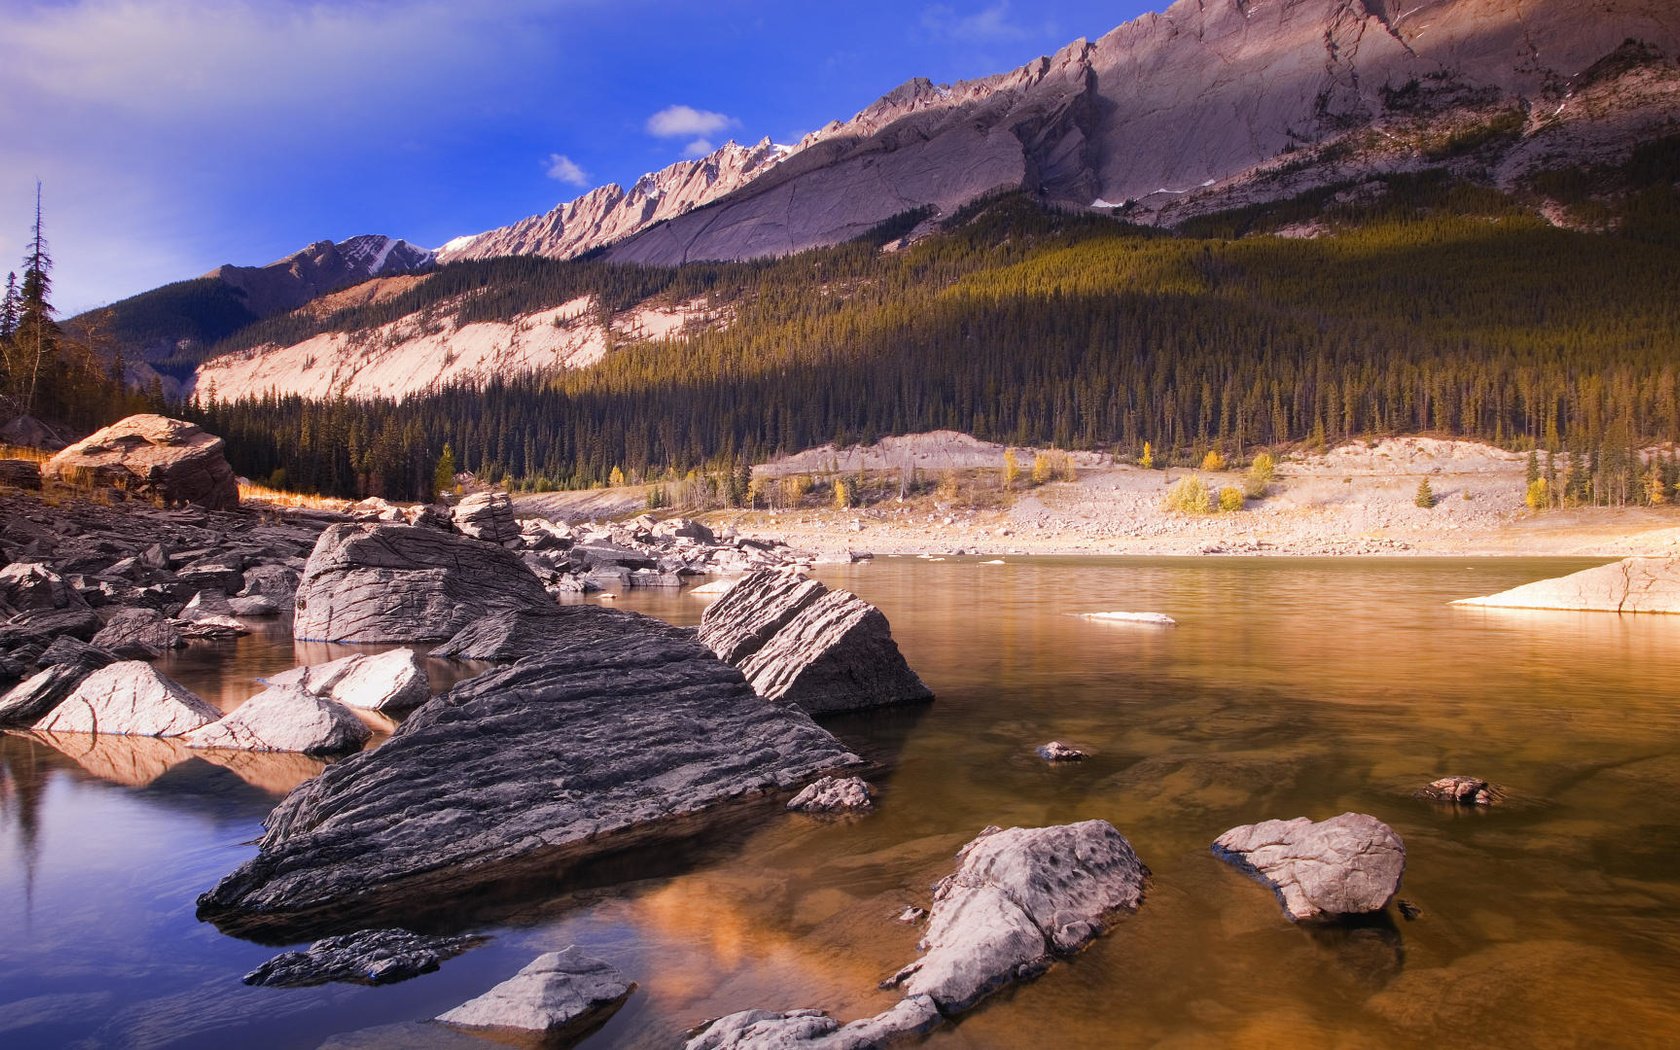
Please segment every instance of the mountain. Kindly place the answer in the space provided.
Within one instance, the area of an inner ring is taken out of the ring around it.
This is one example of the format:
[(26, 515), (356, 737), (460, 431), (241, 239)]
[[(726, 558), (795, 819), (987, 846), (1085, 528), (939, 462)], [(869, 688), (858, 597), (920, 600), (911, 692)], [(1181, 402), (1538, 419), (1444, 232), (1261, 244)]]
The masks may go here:
[(379, 235), (360, 235), (337, 243), (327, 240), (316, 242), (275, 262), (255, 267), (226, 264), (206, 273), (205, 278), (219, 281), (236, 290), (252, 313), (262, 317), (294, 309), (318, 297), (376, 277), (423, 272), (435, 264), (436, 253), (401, 240)]

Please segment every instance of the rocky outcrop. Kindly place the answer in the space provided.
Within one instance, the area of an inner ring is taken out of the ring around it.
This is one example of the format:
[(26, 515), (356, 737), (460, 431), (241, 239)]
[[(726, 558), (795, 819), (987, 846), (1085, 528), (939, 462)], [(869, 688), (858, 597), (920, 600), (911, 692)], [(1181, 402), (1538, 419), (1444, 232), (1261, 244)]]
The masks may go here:
[(166, 737), (180, 736), (217, 720), (221, 712), (142, 661), (122, 661), (94, 671), (79, 682), (72, 692), (32, 726), (39, 732)]
[(843, 778), (827, 776), (816, 780), (797, 794), (787, 805), (788, 810), (812, 813), (829, 813), (862, 812), (872, 810), (874, 806), (875, 790), (869, 783), (858, 777)]
[(847, 591), (829, 591), (822, 583), (785, 572), (752, 573), (708, 607), (701, 621), (700, 638), (722, 658), (740, 667), (759, 695), (770, 700), (793, 703), (816, 715), (932, 699), (932, 694), (908, 666), (891, 635), (890, 626), (878, 609)]
[(1503, 790), (1479, 778), (1467, 776), (1450, 776), (1436, 780), (1416, 792), (1416, 796), (1427, 801), (1468, 806), (1491, 806), (1505, 796)]
[(64, 581), (60, 575), (44, 564), (25, 562), (17, 562), (0, 568), (0, 601), (17, 611), (31, 611), (87, 607), (86, 601)]
[(388, 524), (345, 524), (332, 526), (322, 534), (305, 567), (297, 592), (293, 634), (303, 640), (361, 642), (410, 642), (448, 639), (466, 624), (497, 611), (542, 610), (554, 605), (541, 583), (513, 552), (490, 544), (420, 526)]
[(542, 954), (512, 977), (478, 997), (439, 1016), (437, 1020), (462, 1027), (477, 1028), (506, 1028), (548, 1033), (552, 1036), (580, 1033), (606, 1020), (628, 997), (635, 988), (614, 966), (570, 946), (562, 951)]
[(120, 610), (110, 618), (92, 639), (92, 644), (127, 659), (153, 659), (164, 652), (184, 646), (186, 641), (170, 621), (155, 609), (139, 607)]
[(270, 816), (256, 856), (199, 899), (201, 915), (228, 930), (305, 929), (448, 906), (470, 888), (500, 883), (537, 867), (552, 876), (565, 864), (637, 841), (687, 833), (725, 802), (793, 789), (813, 776), (860, 761), (800, 711), (757, 699), (738, 672), (714, 658), (690, 634), (644, 617), (635, 617), (609, 636), (554, 644), (545, 655), (464, 682), (416, 710), (381, 747), (338, 762), (288, 796)]
[[(74, 692), (81, 682), (94, 672), (115, 662), (116, 656), (99, 647), (77, 643), (73, 639), (59, 638), (36, 661), (44, 668), (0, 698), (0, 727), (31, 725), (45, 716)], [(61, 650), (56, 656), (49, 656), (55, 649)], [(64, 646), (67, 641), (73, 648)]]
[(988, 995), (1012, 983), (1038, 976), (1059, 956), (1074, 954), (1118, 919), (1142, 905), (1149, 873), (1125, 838), (1107, 821), (1091, 821), (1033, 829), (988, 829), (962, 849), (959, 869), (939, 883), (922, 943), (923, 956), (900, 971), (887, 983), (914, 995), (927, 995), (946, 1016), (967, 1010)]
[(32, 460), (12, 459), (0, 458), (0, 487), (6, 487), (38, 491), (42, 488), (40, 464)]
[(333, 682), (326, 693), (333, 701), (351, 707), (375, 711), (407, 711), (425, 702), (429, 696), (429, 680), (414, 651), (406, 648), (398, 648), (376, 655), (363, 657), (352, 664), (345, 673)]
[(944, 1020), (933, 1000), (925, 995), (910, 996), (883, 1013), (843, 1025), (822, 1011), (806, 1009), (779, 1013), (761, 1010), (744, 1011), (709, 1022), (687, 1042), (685, 1050), (869, 1050), (909, 1042), (939, 1026)]
[(286, 952), (271, 959), (244, 976), (243, 983), (256, 986), (296, 988), (338, 982), (378, 985), (394, 983), (437, 970), (440, 964), (482, 943), (482, 939), (466, 937), (430, 937), (397, 928), (365, 930), (315, 941), (304, 951)]
[(1297, 922), (1366, 914), (1384, 909), (1398, 890), (1405, 867), (1404, 844), (1391, 828), (1372, 816), (1348, 812), (1315, 824), (1308, 818), (1273, 820), (1233, 828), (1219, 837), (1211, 847), (1216, 856), (1243, 869), (1273, 889), (1289, 918)]
[(235, 508), (240, 500), (234, 475), (223, 454), (224, 442), (193, 424), (157, 415), (142, 414), (126, 418), (57, 453), (43, 468), (44, 480), (77, 486), (108, 487), (157, 499), (168, 505), (191, 503), (218, 510)]
[(453, 637), (432, 649), (432, 657), (505, 663), (552, 653), (559, 645), (582, 646), (611, 643), (614, 638), (628, 631), (648, 635), (664, 630), (673, 638), (680, 639), (690, 636), (690, 632), (649, 620), (643, 616), (595, 605), (574, 604), (540, 612), (497, 613), (468, 625)]
[(312, 755), (343, 754), (357, 750), (371, 737), (368, 727), (343, 708), (294, 687), (272, 687), (249, 698), (230, 714), (184, 735), (184, 742), (193, 748), (302, 753)]
[(520, 539), (521, 529), (514, 517), (508, 493), (500, 491), (467, 494), (451, 511), (452, 526), (462, 534), (494, 544), (501, 545)]
[(1636, 613), (1680, 613), (1680, 557), (1635, 557), (1560, 577), (1523, 585), (1491, 595), (1454, 601), (1454, 606)]

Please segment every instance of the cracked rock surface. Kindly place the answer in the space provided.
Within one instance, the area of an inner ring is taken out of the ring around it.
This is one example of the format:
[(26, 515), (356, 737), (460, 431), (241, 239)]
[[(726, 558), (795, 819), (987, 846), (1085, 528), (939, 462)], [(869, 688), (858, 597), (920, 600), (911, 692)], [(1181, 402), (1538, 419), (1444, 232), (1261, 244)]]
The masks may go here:
[(1458, 600), (1451, 604), (1460, 606), (1617, 612), (1622, 613), (1680, 613), (1680, 558), (1635, 557), (1568, 575), (1523, 585), (1492, 595)]
[(478, 997), (439, 1016), (437, 1020), (459, 1026), (477, 1028), (509, 1028), (548, 1033), (581, 1032), (613, 1014), (635, 988), (614, 966), (571, 946), (562, 951), (543, 954), (507, 980)]
[(120, 661), (94, 671), (81, 680), (71, 692), (32, 727), (38, 732), (177, 737), (219, 719), (222, 712), (147, 664), (139, 661)]
[(809, 1009), (784, 1012), (757, 1010), (743, 1011), (711, 1021), (689, 1040), (684, 1050), (869, 1050), (909, 1040), (938, 1026), (943, 1019), (932, 999), (924, 995), (909, 996), (882, 1013), (843, 1025), (822, 1011)]
[(377, 985), (397, 982), (437, 970), (441, 963), (483, 942), (479, 937), (427, 937), (402, 928), (364, 930), (324, 939), (311, 944), (305, 951), (286, 952), (269, 960), (242, 978), (246, 985), (295, 988), (313, 986), (336, 981)]
[(1249, 872), (1275, 891), (1288, 917), (1296, 922), (1370, 913), (1385, 908), (1399, 888), (1405, 865), (1404, 843), (1389, 826), (1369, 815), (1348, 812), (1318, 823), (1304, 817), (1287, 820), (1270, 820), (1229, 829), (1211, 847), (1216, 856)]
[(248, 699), (230, 714), (185, 735), (185, 743), (191, 748), (301, 753), (315, 755), (343, 754), (359, 749), (371, 736), (369, 729), (345, 708), (296, 687), (272, 687)]

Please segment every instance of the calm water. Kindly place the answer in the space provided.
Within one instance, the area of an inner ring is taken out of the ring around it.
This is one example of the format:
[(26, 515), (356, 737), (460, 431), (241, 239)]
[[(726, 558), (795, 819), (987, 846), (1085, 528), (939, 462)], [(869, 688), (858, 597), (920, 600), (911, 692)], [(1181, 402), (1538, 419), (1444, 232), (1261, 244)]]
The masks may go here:
[[(457, 925), (495, 938), (431, 975), (387, 988), (245, 989), (238, 977), (274, 952), (194, 922), (193, 897), (245, 858), (275, 797), (317, 767), (288, 757), (219, 767), (162, 741), (63, 751), (18, 736), (0, 739), (0, 1047), (313, 1047), (332, 1034), (436, 1015), (505, 978), (539, 952), (578, 943), (618, 964), (641, 988), (588, 1047), (670, 1046), (701, 1019), (744, 1008), (823, 1007), (849, 1020), (893, 1002), (875, 983), (914, 957), (917, 931), (892, 920), (953, 866), (952, 853), (988, 823), (1033, 825), (1101, 817), (1120, 827), (1155, 873), (1147, 904), (1086, 953), (932, 1037), (929, 1047), (1674, 1045), (1680, 1007), (1680, 618), (1458, 611), (1443, 603), (1590, 565), (1571, 561), (1032, 560), (1000, 565), (891, 559), (823, 573), (883, 607), (907, 656), (940, 697), (924, 710), (836, 720), (829, 727), (885, 769), (878, 813), (839, 823), (757, 812), (737, 830), (597, 871), (595, 889), (555, 885), (553, 898), (459, 916)], [(1326, 817), (1353, 808), (1394, 825), (1409, 849), (1403, 896), (1423, 913), (1393, 926), (1317, 933), (1288, 925), (1270, 894), (1211, 858), (1206, 845), (1229, 826), (1272, 817)], [(320, 645), (296, 653), (283, 631), (173, 658), (165, 671), (228, 706), (254, 691), (253, 676), (344, 651)], [(1419, 784), (1464, 771), (1508, 786), (1511, 803), (1488, 813), (1442, 811), (1408, 797)], [(704, 603), (685, 594), (635, 594), (619, 604), (694, 623)], [(1072, 614), (1100, 610), (1164, 611), (1181, 621), (1176, 629), (1092, 623)], [(1048, 768), (1031, 749), (1053, 737), (1095, 752), (1085, 764)]]

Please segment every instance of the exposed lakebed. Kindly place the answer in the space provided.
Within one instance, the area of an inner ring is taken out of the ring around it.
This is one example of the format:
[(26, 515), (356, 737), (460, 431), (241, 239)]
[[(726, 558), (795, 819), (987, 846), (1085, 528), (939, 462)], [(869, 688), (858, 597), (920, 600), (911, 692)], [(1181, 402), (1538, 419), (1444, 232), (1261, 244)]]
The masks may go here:
[[(311, 762), (281, 755), (234, 770), (144, 739), (130, 752), (72, 757), (21, 737), (0, 737), (0, 891), (9, 913), (0, 947), (0, 1042), (11, 1045), (312, 1047), (336, 1034), (433, 1016), (479, 994), (544, 952), (575, 943), (618, 966), (640, 989), (587, 1046), (672, 1046), (699, 1020), (742, 1009), (822, 1007), (847, 1020), (889, 1007), (898, 997), (874, 986), (913, 956), (919, 929), (893, 921), (954, 866), (953, 853), (987, 824), (1039, 825), (1102, 817), (1122, 830), (1155, 874), (1147, 904), (1080, 956), (932, 1036), (929, 1046), (1259, 1043), (1660, 1044), (1680, 1017), (1671, 993), (1680, 977), (1680, 617), (1449, 609), (1445, 602), (1583, 568), (1587, 561), (1040, 560), (995, 565), (887, 559), (820, 573), (878, 604), (935, 704), (824, 721), (848, 746), (883, 766), (877, 812), (836, 821), (748, 806), (732, 831), (594, 863), (572, 882), (468, 901), (444, 926), (493, 938), (428, 975), (390, 987), (245, 988), (238, 978), (275, 953), (195, 921), (193, 899), (249, 856), (263, 816)], [(1401, 896), (1422, 914), (1384, 926), (1314, 932), (1287, 924), (1270, 894), (1207, 852), (1224, 829), (1271, 817), (1327, 817), (1347, 810), (1376, 814), (1404, 838), (1409, 856)], [(282, 626), (164, 657), (159, 668), (223, 707), (258, 691), (253, 677), (353, 650), (293, 641)], [(1490, 811), (1441, 809), (1410, 797), (1419, 786), (1449, 773), (1471, 773), (1504, 785), (1510, 798)], [(695, 624), (704, 600), (664, 590), (630, 592), (617, 604)], [(1178, 627), (1088, 621), (1072, 614), (1108, 610), (1163, 611)], [(1046, 765), (1032, 749), (1054, 738), (1090, 753), (1085, 762)]]

